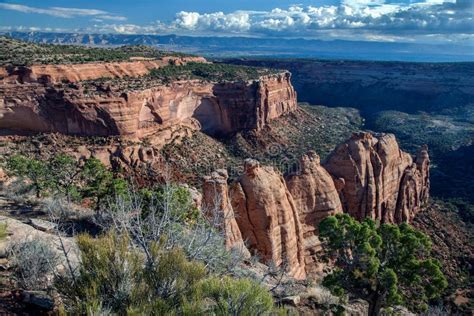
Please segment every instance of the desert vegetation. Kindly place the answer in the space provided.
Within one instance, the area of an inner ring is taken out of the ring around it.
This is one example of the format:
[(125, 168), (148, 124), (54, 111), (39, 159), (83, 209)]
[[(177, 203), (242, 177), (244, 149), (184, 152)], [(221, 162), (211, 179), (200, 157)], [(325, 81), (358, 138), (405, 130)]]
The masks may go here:
[[(48, 197), (63, 201), (58, 208), (70, 208), (75, 203), (93, 202), (92, 207), (96, 210), (90, 219), (100, 228), (94, 236), (86, 232), (78, 234), (63, 229), (63, 225), (71, 211), (55, 212), (50, 211), (50, 221), (55, 224), (54, 230), (60, 241), (73, 238), (78, 250), (74, 253), (61, 246), (59, 254), (53, 245), (45, 239), (20, 240), (12, 244), (9, 249), (14, 278), (18, 287), (24, 291), (46, 291), (62, 298), (56, 310), (76, 314), (98, 314), (109, 313), (123, 315), (150, 314), (169, 315), (211, 314), (224, 315), (268, 315), (282, 311), (275, 305), (272, 293), (257, 280), (248, 278), (249, 274), (242, 272), (239, 266), (242, 259), (236, 251), (226, 249), (221, 229), (222, 217), (218, 210), (208, 210), (205, 217), (197, 209), (187, 188), (170, 183), (139, 189), (132, 183), (116, 176), (94, 158), (79, 162), (66, 155), (59, 155), (48, 161), (43, 161), (23, 156), (12, 156), (3, 164), (10, 176), (23, 183), (22, 193), (30, 192), (40, 199)], [(4, 238), (6, 226), (2, 224), (0, 233)], [(58, 302), (46, 305), (51, 308)]]
[(26, 66), (34, 64), (68, 64), (77, 63), (100, 62), (128, 61), (135, 57), (151, 59), (155, 59), (166, 56), (184, 56), (184, 54), (178, 53), (161, 51), (153, 47), (142, 45), (136, 45), (124, 46), (113, 48), (105, 48), (69, 45), (39, 44), (21, 41), (1, 36), (0, 37), (0, 65), (5, 66)]
[(125, 180), (108, 171), (104, 165), (98, 160), (94, 158), (90, 158), (83, 162), (78, 162), (75, 158), (60, 153), (49, 160), (34, 159), (19, 155), (15, 155), (8, 158), (6, 162), (6, 167), (10, 175), (22, 178), (28, 182), (28, 186), (34, 191), (37, 198), (45, 196), (62, 196), (66, 198), (68, 202), (81, 201), (86, 198), (93, 202), (96, 208), (100, 208), (101, 204), (108, 198), (122, 194), (126, 188), (127, 184)]
[(176, 80), (180, 80), (199, 79), (207, 81), (215, 81), (219, 82), (224, 81), (240, 81), (255, 80), (264, 75), (281, 72), (282, 71), (265, 68), (261, 68), (246, 66), (239, 66), (227, 64), (201, 63), (192, 62), (184, 65), (170, 65), (160, 68), (151, 70), (149, 76), (154, 79), (158, 79), (164, 82), (168, 82)]
[(345, 291), (359, 294), (369, 302), (369, 315), (379, 315), (382, 309), (402, 304), (417, 312), (422, 312), (428, 309), (428, 302), (439, 298), (448, 285), (447, 281), (442, 272), (440, 262), (430, 257), (431, 241), (426, 235), (414, 229), (407, 224), (396, 225), (384, 224), (378, 226), (369, 218), (360, 223), (345, 213), (334, 216), (328, 217), (320, 223), (320, 238), (324, 241), (328, 251), (328, 256), (335, 260), (335, 269), (325, 277), (323, 284), (330, 288), (336, 295), (343, 295)]
[[(9, 250), (14, 278), (18, 287), (25, 291), (46, 291), (50, 296), (61, 298), (45, 305), (62, 313), (134, 315), (138, 314), (183, 315), (194, 314), (237, 315), (269, 315), (290, 313), (274, 303), (280, 294), (274, 291), (282, 279), (282, 272), (272, 266), (262, 280), (242, 265), (242, 256), (237, 250), (227, 249), (222, 231), (223, 220), (221, 210), (208, 210), (201, 212), (195, 205), (188, 188), (166, 181), (160, 185), (139, 188), (108, 170), (96, 158), (78, 161), (66, 155), (58, 155), (47, 161), (21, 156), (12, 156), (5, 161), (4, 166), (8, 174), (23, 182), (22, 192), (30, 192), (41, 199), (48, 197), (63, 201), (57, 208), (70, 208), (74, 204), (86, 203), (95, 210), (90, 219), (100, 229), (92, 235), (86, 231), (78, 234), (64, 229), (63, 223), (70, 212), (50, 209), (49, 216), (60, 244), (58, 252), (52, 244), (40, 239), (22, 240), (12, 244)], [(389, 312), (392, 307), (402, 304), (415, 311), (425, 310), (430, 302), (441, 294), (447, 284), (438, 263), (429, 257), (430, 241), (425, 235), (406, 225), (377, 225), (370, 220), (360, 223), (346, 215), (328, 218), (321, 224), (320, 231), (329, 255), (336, 255), (336, 269), (324, 279), (324, 283), (333, 293), (320, 286), (310, 288), (304, 297), (327, 312), (342, 313), (348, 296), (362, 298), (369, 302), (371, 315), (378, 315), (381, 309)], [(275, 287), (269, 288), (261, 281), (271, 275), (279, 276), (280, 280)], [(77, 249), (74, 253), (62, 246), (66, 239), (74, 240)]]

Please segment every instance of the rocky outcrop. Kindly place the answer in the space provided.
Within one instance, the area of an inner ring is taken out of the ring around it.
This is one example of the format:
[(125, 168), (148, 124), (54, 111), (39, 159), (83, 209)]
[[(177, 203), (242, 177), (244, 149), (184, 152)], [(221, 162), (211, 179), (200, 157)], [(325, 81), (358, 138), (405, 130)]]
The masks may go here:
[(306, 272), (321, 272), (323, 265), (320, 259), (321, 244), (318, 237), (318, 227), (320, 222), (325, 218), (342, 212), (342, 206), (333, 180), (328, 172), (321, 166), (319, 157), (314, 151), (310, 151), (300, 159), (300, 172), (294, 175), (289, 176), (286, 180), (288, 188), (292, 196), (301, 221), (304, 241), (305, 258)]
[(244, 243), (241, 232), (237, 224), (234, 212), (231, 205), (228, 193), (228, 187), (227, 183), (228, 175), (226, 170), (218, 170), (210, 175), (204, 178), (203, 187), (203, 194), (202, 209), (206, 217), (208, 217), (213, 225), (216, 226), (224, 232), (226, 243), (226, 247), (229, 249), (236, 249), (246, 258), (250, 257), (250, 253)]
[(406, 169), (401, 180), (397, 203), (393, 221), (398, 223), (405, 222), (411, 222), (415, 216), (420, 210), (422, 206), (428, 202), (429, 196), (430, 181), (429, 178), (429, 168), (430, 162), (427, 147), (423, 146), (418, 152), (414, 163)]
[[(68, 264), (71, 264), (73, 268), (76, 268), (79, 263), (79, 250), (73, 237), (62, 237), (60, 238), (55, 234), (44, 232), (35, 228), (16, 219), (1, 215), (0, 216), (0, 225), (6, 225), (8, 237), (0, 242), (0, 254), (8, 254), (10, 249), (16, 245), (28, 241), (40, 241), (50, 246), (53, 253), (57, 256), (58, 260), (56, 269), (60, 272), (64, 271), (68, 271)], [(47, 277), (52, 280), (53, 275)], [(65, 257), (64, 252), (68, 254), (67, 258)]]
[(46, 85), (37, 83), (0, 85), (0, 129), (10, 130), (14, 133), (58, 132), (64, 134), (87, 136), (101, 136), (118, 135), (133, 138), (142, 138), (177, 125), (191, 125), (211, 135), (232, 133), (244, 129), (260, 129), (270, 120), (296, 109), (296, 96), (290, 81), (290, 73), (282, 73), (263, 77), (256, 81), (215, 83), (195, 80), (182, 81), (158, 85), (144, 89), (127, 90), (102, 87), (91, 91), (89, 86), (80, 83), (71, 84)]
[(301, 158), (298, 172), (285, 178), (271, 166), (261, 166), (256, 160), (246, 159), (243, 174), (230, 187), (231, 207), (228, 203), (227, 188), (227, 173), (220, 171), (205, 179), (203, 190), (203, 195), (207, 205), (235, 213), (236, 225), (232, 222), (226, 225), (225, 231), (228, 244), (240, 244), (242, 239), (246, 241), (250, 250), (266, 262), (272, 261), (278, 266), (287, 265), (288, 274), (296, 278), (303, 278), (307, 275), (319, 276), (325, 265), (321, 260), (322, 251), (318, 233), (318, 227), (322, 220), (329, 216), (345, 212), (361, 220), (367, 217), (383, 222), (395, 223), (410, 222), (415, 215), (428, 200), (429, 194), (429, 159), (426, 147), (421, 148), (414, 161), (410, 155), (400, 150), (393, 134), (384, 134), (356, 133), (346, 142), (338, 146), (322, 166), (319, 156), (312, 150)]
[(255, 160), (246, 159), (244, 169), (244, 174), (231, 187), (232, 206), (236, 215), (237, 222), (243, 237), (247, 241), (249, 248), (265, 262), (272, 262), (277, 266), (286, 266), (289, 275), (301, 279), (306, 277), (303, 244), (303, 233), (298, 212), (292, 197), (281, 174), (272, 167), (262, 166)]
[(382, 222), (399, 223), (409, 221), (419, 210), (421, 205), (427, 201), (429, 186), (429, 161), (427, 149), (420, 151), (415, 163), (409, 154), (401, 151), (393, 134), (384, 134), (356, 133), (347, 142), (340, 145), (332, 152), (325, 162), (324, 166), (335, 179), (345, 211), (359, 220), (368, 217)]
[(93, 80), (101, 78), (113, 78), (136, 77), (145, 75), (152, 69), (160, 68), (169, 65), (182, 65), (191, 62), (207, 62), (203, 57), (178, 57), (168, 56), (160, 59), (152, 60), (144, 60), (124, 62), (87, 63), (79, 64), (38, 65), (24, 67), (18, 67), (0, 68), (0, 83), (29, 83), (33, 82), (48, 83), (75, 82), (87, 80)]

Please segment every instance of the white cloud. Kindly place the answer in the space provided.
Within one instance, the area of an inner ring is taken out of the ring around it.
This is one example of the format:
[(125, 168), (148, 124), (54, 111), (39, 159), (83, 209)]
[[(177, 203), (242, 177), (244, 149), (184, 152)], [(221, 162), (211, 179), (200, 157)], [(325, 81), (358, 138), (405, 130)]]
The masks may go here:
[(218, 12), (207, 14), (202, 14), (195, 12), (186, 12), (182, 11), (177, 14), (175, 20), (171, 26), (178, 29), (182, 28), (187, 30), (210, 31), (239, 32), (243, 32), (249, 30), (251, 26), (250, 21), (250, 15), (256, 13), (251, 13), (244, 11), (237, 11), (229, 14), (225, 14), (222, 12)]
[(40, 8), (17, 4), (0, 3), (0, 9), (11, 10), (19, 12), (28, 13), (43, 14), (57, 17), (66, 18), (82, 17), (86, 17), (90, 16), (105, 20), (110, 20), (125, 21), (126, 17), (121, 16), (113, 15), (106, 11), (94, 9), (67, 8), (63, 7), (58, 7)]
[(188, 12), (182, 11), (177, 14), (175, 20), (164, 28), (156, 31), (181, 32), (191, 31), (195, 33), (234, 33), (260, 36), (269, 35), (290, 37), (294, 36), (313, 37), (330, 32), (332, 34), (347, 34), (347, 30), (353, 30), (352, 34), (358, 36), (363, 33), (368, 33), (367, 38), (376, 38), (409, 37), (415, 34), (427, 35), (446, 34), (470, 34), (474, 28), (474, 22), (471, 13), (465, 8), (470, 6), (468, 0), (422, 0), (410, 3), (388, 3), (383, 0), (343, 0), (340, 5), (310, 6), (293, 5), (286, 9), (280, 8), (262, 12), (246, 11), (238, 11), (226, 14), (219, 12), (202, 14), (197, 12)]
[(400, 41), (409, 41), (442, 42), (455, 41), (473, 44), (474, 21), (472, 14), (473, 0), (414, 0), (410, 3), (403, 3), (397, 0), (344, 0), (338, 5), (309, 6), (295, 5), (286, 8), (276, 8), (266, 11), (238, 11), (227, 13), (220, 12), (206, 13), (180, 11), (174, 20), (166, 24), (158, 21), (152, 24), (142, 25), (120, 23), (124, 18), (99, 10), (54, 8), (42, 9), (18, 5), (0, 4), (0, 9), (15, 6), (15, 10), (25, 12), (33, 12), (65, 17), (90, 16), (97, 24), (88, 27), (82, 31), (89, 32), (133, 34), (167, 34), (196, 35), (226, 35), (293, 37), (329, 39)]

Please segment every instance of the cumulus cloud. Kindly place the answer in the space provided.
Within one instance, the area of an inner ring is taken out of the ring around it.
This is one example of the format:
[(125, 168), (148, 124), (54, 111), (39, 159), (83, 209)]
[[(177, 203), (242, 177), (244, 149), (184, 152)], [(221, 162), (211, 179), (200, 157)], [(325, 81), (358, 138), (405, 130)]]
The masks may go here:
[(61, 8), (55, 7), (43, 9), (11, 4), (0, 4), (0, 8), (28, 12), (47, 14), (67, 18), (90, 15), (97, 24), (89, 27), (83, 31), (92, 32), (131, 34), (167, 34), (196, 35), (217, 35), (268, 36), (293, 38), (297, 37), (327, 39), (363, 40), (384, 41), (410, 41), (441, 42), (458, 41), (473, 44), (474, 35), (473, 0), (412, 0), (408, 3), (397, 0), (342, 0), (339, 5), (308, 6), (294, 5), (284, 8), (276, 8), (266, 11), (236, 11), (228, 13), (220, 12), (205, 13), (184, 11), (178, 12), (173, 20), (167, 23), (157, 22), (146, 25), (141, 25), (119, 22), (127, 19), (100, 10)]
[(68, 8), (62, 7), (58, 7), (40, 8), (17, 4), (0, 3), (0, 9), (10, 10), (25, 13), (30, 13), (43, 14), (58, 17), (64, 18), (85, 17), (93, 17), (104, 20), (108, 20), (125, 21), (126, 17), (121, 16), (113, 15), (106, 11), (94, 9)]
[(176, 15), (176, 19), (173, 23), (174, 27), (188, 30), (211, 31), (238, 32), (244, 32), (249, 30), (251, 26), (250, 19), (251, 12), (239, 11), (225, 15), (223, 12), (218, 12), (207, 14), (200, 14), (196, 12), (189, 12), (181, 11)]
[(311, 6), (294, 5), (287, 8), (278, 8), (268, 11), (238, 11), (225, 14), (221, 12), (210, 13), (188, 12), (184, 11), (177, 13), (175, 20), (159, 31), (177, 32), (226, 33), (263, 36), (312, 37), (322, 34), (332, 34), (336, 37), (340, 34), (351, 34), (358, 37), (365, 33), (367, 38), (382, 38), (419, 35), (434, 36), (445, 34), (468, 35), (473, 33), (474, 25), (471, 0), (429, 0), (407, 3), (393, 2), (389, 3), (384, 0), (343, 0), (339, 5)]

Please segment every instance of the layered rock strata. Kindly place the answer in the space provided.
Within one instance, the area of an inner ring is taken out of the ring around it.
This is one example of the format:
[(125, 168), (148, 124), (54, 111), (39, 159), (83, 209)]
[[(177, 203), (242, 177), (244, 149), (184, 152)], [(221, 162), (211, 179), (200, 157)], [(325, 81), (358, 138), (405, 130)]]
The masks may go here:
[(35, 83), (33, 82), (46, 83), (76, 82), (87, 80), (93, 80), (101, 78), (113, 78), (136, 77), (146, 75), (150, 70), (163, 67), (169, 65), (182, 65), (191, 62), (207, 62), (203, 57), (176, 57), (170, 56), (154, 60), (146, 60), (123, 62), (115, 62), (95, 63), (73, 64), (43, 65), (35, 65), (24, 67), (0, 67), (0, 83)]
[[(220, 209), (235, 213), (236, 225), (225, 229), (233, 232), (228, 237), (228, 243), (240, 242), (241, 238), (246, 241), (250, 250), (265, 262), (272, 262), (278, 266), (285, 266), (290, 276), (298, 278), (321, 273), (324, 265), (321, 261), (321, 244), (318, 237), (318, 225), (325, 218), (338, 213), (345, 212), (359, 219), (368, 217), (381, 222), (397, 223), (410, 222), (429, 197), (429, 158), (426, 146), (420, 149), (414, 161), (410, 155), (400, 150), (393, 134), (384, 134), (356, 133), (346, 142), (338, 146), (323, 165), (315, 152), (310, 151), (300, 159), (300, 172), (285, 178), (273, 167), (261, 166), (256, 160), (246, 159), (243, 174), (229, 187), (231, 207), (225, 202), (217, 204)], [(204, 200), (212, 201), (222, 195), (225, 201), (229, 198), (226, 193), (227, 181), (222, 171), (204, 180)]]
[(245, 82), (229, 82), (217, 83), (194, 80), (180, 81), (153, 86), (149, 88), (124, 90), (111, 87), (95, 87), (93, 91), (86, 85), (80, 83), (72, 84), (8, 83), (0, 84), (0, 129), (10, 130), (14, 133), (58, 132), (65, 134), (85, 136), (103, 136), (118, 135), (133, 138), (143, 138), (170, 127), (194, 121), (198, 128), (211, 135), (232, 133), (244, 129), (260, 129), (270, 120), (296, 109), (296, 96), (290, 81), (290, 73), (283, 73), (265, 76), (257, 80)]
[(327, 217), (338, 213), (342, 213), (342, 206), (335, 185), (331, 176), (320, 163), (320, 158), (314, 151), (310, 151), (300, 159), (300, 172), (294, 175), (288, 176), (286, 180), (288, 189), (292, 196), (302, 225), (305, 256), (305, 263), (307, 272), (321, 272), (322, 264), (320, 260), (321, 244), (318, 237), (318, 228), (321, 221)]

